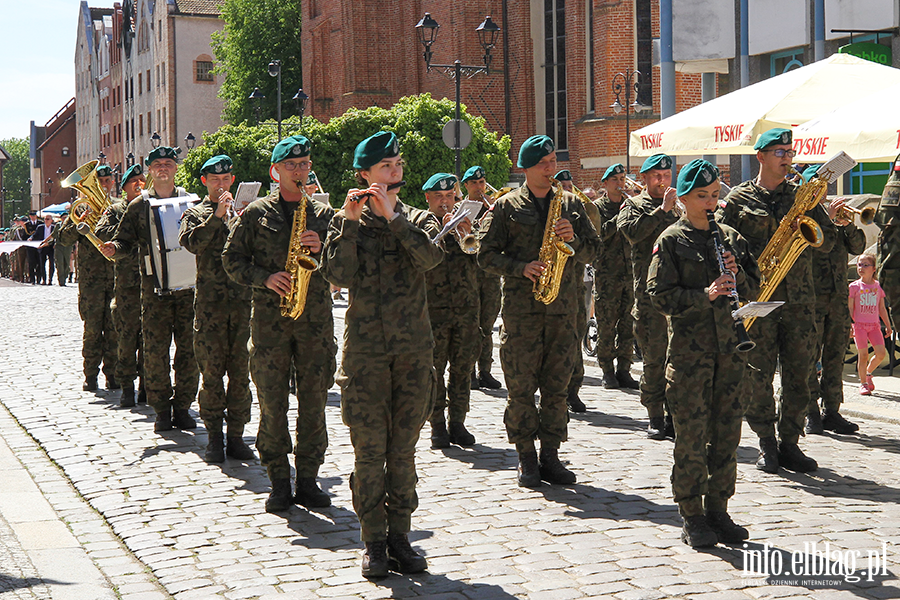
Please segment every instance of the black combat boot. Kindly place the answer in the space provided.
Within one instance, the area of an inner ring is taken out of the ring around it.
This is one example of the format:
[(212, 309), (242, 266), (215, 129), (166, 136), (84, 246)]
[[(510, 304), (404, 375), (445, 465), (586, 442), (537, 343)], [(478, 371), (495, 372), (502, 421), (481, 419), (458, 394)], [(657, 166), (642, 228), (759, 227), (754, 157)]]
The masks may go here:
[(460, 446), (467, 447), (473, 446), (476, 442), (475, 438), (466, 428), (463, 422), (458, 422), (450, 421), (449, 426), (449, 442)]
[(213, 424), (207, 424), (208, 438), (208, 443), (206, 449), (204, 458), (207, 463), (223, 463), (225, 459), (224, 439), (220, 423), (217, 429)]
[(293, 505), (293, 495), (291, 489), (291, 483), (289, 478), (272, 480), (272, 489), (265, 503), (265, 510), (270, 513), (288, 510)]
[(715, 534), (720, 542), (732, 544), (736, 544), (746, 540), (750, 537), (747, 529), (734, 523), (730, 516), (727, 512), (721, 511), (707, 511), (706, 515), (708, 524)]
[(316, 477), (297, 477), (294, 499), (295, 503), (299, 504), (307, 508), (324, 508), (331, 505), (331, 500), (329, 496), (317, 486)]
[(156, 413), (156, 418), (153, 431), (158, 432), (168, 431), (173, 429), (172, 414), (171, 409), (167, 409)]
[(558, 457), (558, 450), (555, 448), (550, 448), (542, 447), (540, 452), (539, 467), (540, 478), (545, 481), (552, 484), (567, 485), (576, 483), (576, 477), (574, 473), (566, 468), (561, 462)]
[(710, 526), (705, 515), (696, 515), (698, 516), (683, 517), (683, 529), (680, 537), (682, 542), (694, 548), (702, 548), (715, 546), (719, 540), (716, 533)]
[(364, 578), (383, 578), (388, 576), (389, 572), (386, 539), (372, 542), (365, 542), (365, 552), (362, 559), (361, 571)]
[(665, 420), (665, 437), (669, 438), (674, 440), (676, 434), (672, 415), (671, 413), (666, 415)]
[(853, 434), (857, 433), (859, 429), (858, 425), (849, 421), (842, 416), (839, 412), (826, 409), (820, 423), (822, 428), (840, 434)]
[(83, 385), (83, 391), (98, 391), (98, 385), (97, 376), (87, 376)]
[(616, 372), (615, 376), (621, 388), (628, 389), (639, 389), (640, 386), (638, 381), (633, 378), (630, 372), (630, 367), (620, 367)]
[(612, 360), (607, 363), (600, 365), (602, 372), (602, 384), (605, 389), (618, 389), (620, 385), (616, 376), (616, 373), (613, 367)]
[(779, 444), (778, 453), (778, 459), (780, 466), (788, 470), (801, 473), (808, 473), (817, 470), (817, 462), (804, 454), (796, 443), (787, 443), (783, 441)]
[(477, 376), (475, 371), (473, 370), (471, 375), (470, 390), (476, 390), (480, 388), (480, 382), (478, 377)]
[(197, 427), (196, 422), (190, 414), (189, 409), (174, 409), (172, 422), (175, 427), (179, 429), (193, 429)]
[(390, 568), (400, 573), (408, 574), (421, 573), (427, 569), (427, 563), (426, 559), (415, 551), (411, 546), (406, 533), (390, 533), (387, 542), (387, 546)]
[(135, 394), (134, 381), (123, 383), (120, 401), (120, 407), (126, 408), (135, 407)]
[(253, 451), (244, 441), (241, 435), (232, 435), (230, 433), (226, 439), (226, 456), (243, 461), (248, 461), (255, 460), (257, 457)]
[(106, 389), (111, 390), (117, 390), (121, 387), (113, 375), (108, 375), (110, 376), (106, 376)]
[(760, 453), (756, 465), (757, 468), (767, 473), (777, 473), (779, 468), (779, 456), (777, 440), (774, 436), (767, 436), (759, 440)]
[(500, 389), (502, 386), (501, 382), (494, 378), (489, 371), (481, 371), (478, 379), (480, 387), (493, 390)]
[(539, 468), (537, 452), (534, 450), (524, 452), (520, 452), (517, 470), (517, 479), (519, 487), (537, 488), (541, 486), (541, 476)]
[(650, 417), (647, 433), (647, 438), (654, 440), (661, 440), (665, 439), (666, 435), (665, 429), (666, 425), (664, 417)]
[(813, 434), (820, 435), (824, 434), (824, 430), (822, 418), (817, 405), (809, 411), (806, 418), (805, 429), (805, 434)]
[(446, 423), (442, 421), (431, 423), (431, 449), (438, 449), (449, 448), (451, 445), (449, 434), (447, 430)]
[(139, 381), (137, 401), (140, 405), (141, 403), (146, 404), (147, 400), (146, 389), (145, 389), (142, 377)]
[(568, 407), (571, 412), (576, 413), (583, 413), (587, 410), (585, 405), (579, 397), (577, 390), (569, 391), (566, 402)]

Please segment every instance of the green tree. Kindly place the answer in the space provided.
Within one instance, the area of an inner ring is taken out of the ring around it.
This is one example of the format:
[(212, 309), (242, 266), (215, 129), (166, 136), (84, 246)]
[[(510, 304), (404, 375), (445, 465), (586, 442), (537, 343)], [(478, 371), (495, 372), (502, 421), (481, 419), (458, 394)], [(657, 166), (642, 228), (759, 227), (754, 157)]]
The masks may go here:
[(5, 221), (2, 226), (7, 226), (10, 220), (16, 211), (23, 212), (27, 211), (29, 190), (26, 181), (29, 177), (29, 153), (30, 139), (26, 138), (12, 138), (0, 140), (0, 145), (10, 157), (10, 161), (3, 166), (3, 187), (5, 191), (3, 213)]
[(265, 96), (260, 105), (260, 118), (274, 120), (276, 114), (277, 78), (268, 75), (268, 64), (273, 60), (281, 60), (282, 90), (282, 115), (287, 116), (294, 112), (292, 97), (302, 85), (301, 48), (301, 0), (225, 0), (221, 8), (224, 30), (212, 34), (212, 45), (217, 61), (216, 72), (226, 75), (218, 95), (224, 100), (223, 118), (232, 124), (254, 120), (253, 106), (248, 97), (257, 86)]
[(226, 154), (231, 158), (234, 164), (233, 171), (238, 181), (260, 181), (265, 189), (269, 180), (269, 168), (273, 137), (270, 131), (263, 127), (256, 127), (245, 124), (221, 126), (215, 133), (204, 132), (203, 138), (206, 143), (189, 151), (176, 174), (176, 184), (202, 197), (207, 193), (200, 179), (200, 169), (205, 162), (215, 155)]

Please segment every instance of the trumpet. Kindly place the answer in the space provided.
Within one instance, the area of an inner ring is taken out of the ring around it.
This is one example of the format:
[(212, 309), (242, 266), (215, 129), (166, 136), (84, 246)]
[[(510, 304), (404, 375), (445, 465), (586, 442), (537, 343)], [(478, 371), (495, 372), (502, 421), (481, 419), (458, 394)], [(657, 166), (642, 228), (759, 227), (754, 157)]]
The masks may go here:
[(466, 219), (465, 215), (459, 213), (458, 207), (452, 214), (450, 219), (438, 234), (431, 240), (436, 246), (449, 233), (453, 234), (457, 241), (461, 250), (467, 254), (474, 254), (478, 252), (480, 244), (475, 235), (471, 232), (467, 234), (462, 234), (459, 229), (459, 225)]
[(486, 187), (490, 192), (490, 198), (491, 202), (494, 202), (502, 196), (510, 192), (513, 188), (508, 186), (502, 187), (499, 190), (495, 188), (489, 183), (485, 182)]
[(646, 187), (633, 179), (632, 179), (626, 175), (625, 178), (625, 185), (621, 187), (617, 189), (625, 195), (629, 197), (640, 194)]
[(844, 205), (837, 211), (836, 220), (839, 219), (845, 220), (850, 222), (854, 221), (854, 216), (858, 216), (861, 225), (870, 225), (874, 223), (876, 208), (871, 206), (860, 209), (854, 208), (848, 205)]

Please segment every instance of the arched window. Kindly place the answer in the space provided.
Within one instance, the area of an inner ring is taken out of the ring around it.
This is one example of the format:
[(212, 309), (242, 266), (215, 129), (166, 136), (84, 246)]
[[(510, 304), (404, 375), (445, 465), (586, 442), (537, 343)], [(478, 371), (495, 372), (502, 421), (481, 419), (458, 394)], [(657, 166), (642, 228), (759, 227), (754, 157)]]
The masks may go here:
[(214, 65), (212, 57), (205, 54), (201, 54), (194, 60), (195, 74), (195, 83), (215, 83), (215, 77), (213, 73)]

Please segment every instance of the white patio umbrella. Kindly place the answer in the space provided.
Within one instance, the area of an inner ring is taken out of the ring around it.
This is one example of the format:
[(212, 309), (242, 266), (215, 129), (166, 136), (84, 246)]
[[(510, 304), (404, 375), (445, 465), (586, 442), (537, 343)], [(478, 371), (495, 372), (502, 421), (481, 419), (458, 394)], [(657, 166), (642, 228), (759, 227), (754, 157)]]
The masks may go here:
[(673, 155), (731, 154), (754, 154), (753, 145), (760, 134), (773, 127), (796, 127), (857, 100), (863, 90), (868, 94), (900, 84), (900, 70), (845, 54), (834, 54), (828, 58), (768, 79), (706, 102), (631, 133), (630, 150), (632, 156), (648, 156), (662, 152)]

